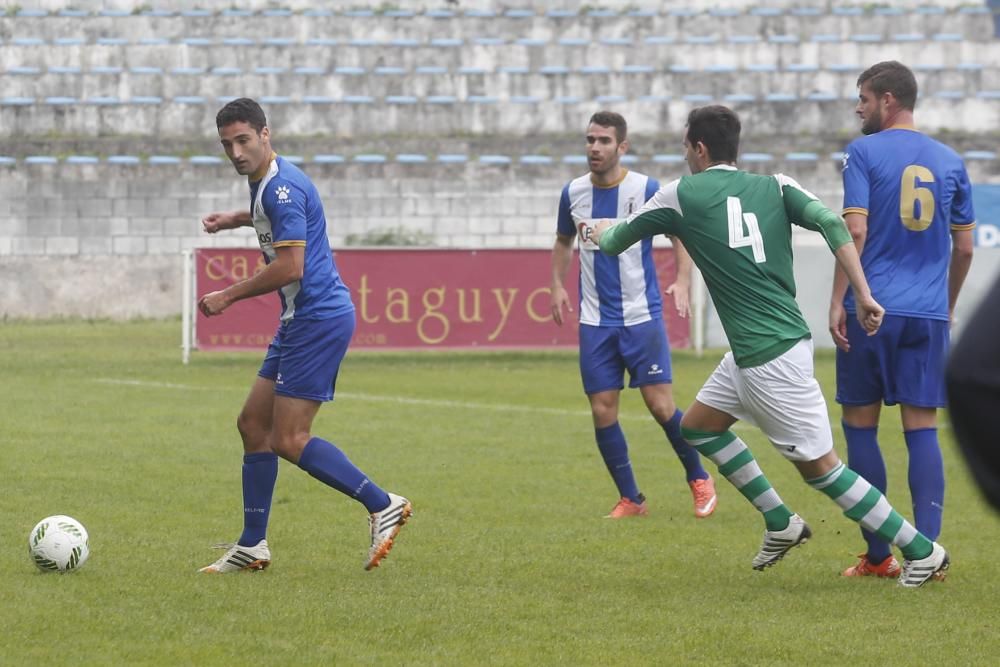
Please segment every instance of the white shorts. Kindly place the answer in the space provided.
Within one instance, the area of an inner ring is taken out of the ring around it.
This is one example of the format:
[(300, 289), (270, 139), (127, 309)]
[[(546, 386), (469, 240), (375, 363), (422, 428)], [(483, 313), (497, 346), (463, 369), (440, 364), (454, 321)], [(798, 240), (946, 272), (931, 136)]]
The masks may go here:
[(758, 426), (778, 450), (788, 459), (798, 461), (810, 461), (820, 458), (834, 448), (827, 405), (818, 382), (814, 377), (813, 346), (811, 339), (803, 339), (781, 356), (762, 365), (749, 368), (740, 368), (735, 364), (732, 353), (728, 352), (697, 395), (697, 401)]

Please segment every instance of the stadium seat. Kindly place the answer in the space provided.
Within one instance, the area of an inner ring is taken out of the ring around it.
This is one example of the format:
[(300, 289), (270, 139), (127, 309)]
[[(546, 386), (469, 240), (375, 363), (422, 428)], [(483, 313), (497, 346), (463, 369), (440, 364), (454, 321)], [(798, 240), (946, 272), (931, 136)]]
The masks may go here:
[(240, 47), (247, 46), (253, 46), (257, 43), (254, 39), (243, 37), (231, 37), (222, 39), (222, 44), (229, 46), (236, 46)]
[(800, 73), (811, 73), (816, 72), (820, 69), (816, 64), (796, 63), (791, 63), (785, 66), (785, 71)]
[(811, 17), (823, 15), (823, 10), (818, 7), (797, 7), (790, 10), (790, 14), (794, 16), (803, 17), (809, 16)]
[(582, 37), (565, 37), (558, 40), (558, 44), (561, 46), (589, 46), (591, 42), (590, 39)]
[(163, 71), (161, 67), (147, 66), (136, 66), (129, 69), (129, 73), (135, 75), (162, 75)]
[(626, 37), (606, 37), (600, 38), (599, 42), (603, 45), (608, 46), (620, 46), (629, 47), (633, 45), (633, 39)]
[(24, 158), (25, 164), (36, 165), (44, 165), (57, 164), (59, 159), (55, 156), (45, 155), (29, 155)]
[(337, 164), (344, 163), (345, 159), (343, 156), (334, 154), (318, 154), (313, 156), (312, 162), (318, 164)]
[(464, 44), (464, 40), (460, 38), (435, 38), (430, 40), (430, 45), (435, 47), (444, 48), (459, 47)]
[(356, 76), (365, 74), (366, 70), (362, 67), (348, 66), (338, 66), (334, 68), (333, 73), (339, 75), (345, 75)]
[(89, 105), (104, 106), (114, 106), (121, 105), (122, 101), (117, 96), (93, 96), (95, 97), (90, 97), (83, 100), (84, 103)]
[(718, 43), (718, 36), (714, 35), (688, 35), (684, 37), (684, 41), (686, 44), (697, 45), (710, 45)]
[(726, 103), (751, 103), (756, 101), (756, 96), (752, 94), (744, 94), (734, 93), (732, 94), (726, 94), (723, 99)]
[(485, 104), (490, 105), (495, 104), (499, 101), (496, 97), (488, 95), (469, 95), (466, 99), (467, 102), (475, 104)]
[(219, 165), (224, 163), (223, 158), (213, 155), (193, 155), (188, 160), (190, 164), (195, 165), (204, 166)]
[(385, 97), (385, 101), (387, 104), (408, 105), (417, 104), (417, 98), (409, 95), (391, 95)]
[(765, 95), (765, 101), (770, 102), (776, 102), (783, 103), (794, 102), (799, 99), (797, 95), (793, 93), (769, 93)]
[(522, 66), (501, 66), (497, 69), (498, 73), (516, 75), (525, 75), (530, 73), (530, 68)]
[(618, 13), (616, 10), (608, 8), (596, 8), (587, 10), (586, 15), (591, 18), (610, 18), (617, 17)]
[(825, 43), (838, 42), (842, 41), (839, 35), (835, 34), (827, 33), (819, 33), (817, 34), (813, 34), (810, 39), (812, 42), (821, 43)]
[(971, 150), (964, 152), (963, 157), (967, 160), (982, 160), (991, 161), (997, 159), (997, 153), (993, 151), (979, 150)]
[(417, 66), (414, 71), (418, 74), (423, 74), (442, 75), (448, 73), (448, 68), (441, 66)]
[(53, 40), (53, 44), (57, 46), (80, 46), (86, 43), (84, 39), (77, 37), (68, 37), (64, 38), (60, 37)]
[(185, 37), (180, 40), (180, 44), (187, 46), (212, 46), (212, 40), (208, 38), (200, 37)]
[(432, 95), (425, 98), (425, 103), (430, 104), (440, 105), (453, 104), (457, 102), (457, 98), (455, 96), (447, 95)]
[(329, 38), (321, 38), (320, 37), (307, 39), (305, 43), (308, 46), (314, 46), (329, 47), (336, 46), (340, 43), (337, 39)]
[(327, 96), (307, 95), (302, 97), (302, 102), (308, 104), (334, 104), (336, 101), (335, 97)]
[(545, 75), (564, 75), (569, 73), (569, 68), (563, 65), (547, 65), (539, 68), (538, 73)]
[(238, 67), (215, 67), (210, 70), (210, 74), (218, 76), (239, 76), (243, 74), (243, 70)]
[(960, 42), (964, 40), (964, 36), (962, 34), (954, 33), (939, 33), (932, 36), (933, 41), (944, 42)]
[(586, 155), (573, 154), (571, 155), (566, 155), (561, 158), (562, 163), (566, 164), (579, 165), (584, 165), (588, 164), (588, 160)]
[(797, 44), (801, 41), (799, 35), (783, 34), (777, 34), (768, 36), (768, 42), (775, 44)]
[(101, 161), (96, 156), (74, 155), (69, 155), (65, 160), (67, 164), (85, 165), (90, 164), (97, 164)]
[(737, 68), (735, 66), (726, 64), (720, 64), (718, 65), (711, 65), (706, 67), (705, 71), (710, 73), (717, 74), (732, 73), (737, 71)]
[(654, 163), (665, 164), (679, 164), (685, 162), (684, 156), (680, 154), (656, 154), (652, 156), (652, 160)]
[(116, 66), (95, 66), (90, 69), (90, 74), (113, 75), (120, 75), (123, 71), (122, 67)]
[(550, 18), (575, 18), (578, 14), (577, 10), (567, 9), (550, 9), (552, 10), (547, 10), (545, 15)]
[(472, 40), (474, 44), (482, 46), (499, 46), (507, 43), (506, 39), (499, 37), (477, 37)]
[(805, 99), (811, 101), (822, 102), (838, 100), (841, 98), (837, 94), (823, 91), (815, 91), (806, 95)]
[(682, 96), (682, 100), (691, 104), (707, 104), (713, 102), (713, 96), (708, 94), (686, 94)]
[(550, 156), (542, 155), (529, 155), (521, 155), (518, 162), (522, 164), (539, 165), (545, 165), (552, 164), (553, 160)]
[(921, 33), (898, 33), (891, 35), (891, 40), (897, 42), (918, 42), (923, 41), (927, 38)]
[(47, 71), (51, 74), (72, 74), (77, 75), (82, 72), (81, 68), (77, 66), (50, 66)]
[(831, 10), (831, 14), (839, 16), (859, 16), (863, 15), (864, 11), (862, 7), (844, 6), (846, 7), (833, 7)]
[(206, 103), (206, 99), (201, 96), (192, 95), (188, 96), (177, 96), (173, 98), (173, 102), (179, 104), (183, 104), (198, 105)]
[(295, 45), (295, 40), (291, 38), (281, 37), (268, 37), (261, 40), (261, 44), (265, 46), (288, 47)]
[(423, 164), (428, 162), (428, 156), (421, 154), (399, 154), (395, 156), (395, 162), (403, 164)]
[(135, 165), (140, 164), (141, 161), (139, 157), (131, 155), (112, 155), (107, 158), (107, 162), (111, 164), (122, 165)]
[(290, 104), (292, 101), (291, 97), (287, 96), (262, 96), (257, 99), (263, 105), (281, 105)]
[(77, 98), (68, 96), (52, 96), (44, 98), (44, 104), (55, 106), (63, 106), (74, 105), (78, 103)]
[(377, 75), (401, 75), (406, 74), (407, 70), (405, 68), (396, 66), (382, 66), (374, 68), (373, 73)]
[(633, 165), (639, 163), (639, 157), (631, 154), (626, 154), (621, 157), (620, 160), (621, 163), (627, 165)]
[(604, 105), (617, 104), (626, 102), (627, 98), (622, 95), (600, 95), (594, 97), (594, 101), (599, 104)]
[(445, 19), (452, 18), (455, 16), (454, 12), (444, 9), (433, 9), (425, 11), (424, 15), (429, 18)]
[(466, 10), (464, 15), (468, 18), (496, 18), (496, 12), (492, 10), (488, 9), (470, 9)]
[(586, 65), (580, 67), (577, 71), (582, 74), (608, 74), (611, 72), (610, 68), (604, 65)]
[(777, 66), (771, 63), (763, 63), (761, 64), (750, 64), (745, 66), (746, 70), (751, 72), (764, 73), (777, 72)]
[(463, 66), (458, 69), (457, 73), (463, 75), (482, 75), (487, 73), (487, 70), (485, 68), (476, 66)]
[(652, 35), (644, 38), (643, 42), (648, 45), (665, 45), (674, 44), (676, 40), (674, 37), (666, 35)]
[(818, 162), (818, 154), (811, 152), (790, 152), (785, 155), (785, 159), (790, 162)]
[(581, 98), (577, 96), (558, 96), (553, 99), (557, 104), (568, 105), (576, 105), (581, 103)]
[(783, 14), (783, 10), (779, 8), (769, 7), (754, 7), (750, 9), (749, 14), (754, 16), (771, 17), (781, 16)]
[(760, 37), (756, 35), (730, 35), (727, 39), (728, 43), (739, 44), (757, 43), (761, 41)]
[(0, 99), (0, 106), (29, 106), (35, 104), (35, 98), (31, 97), (5, 97)]
[(873, 13), (878, 16), (901, 16), (905, 13), (903, 10), (897, 7), (879, 7), (877, 6), (873, 8)]
[(537, 104), (542, 101), (540, 97), (532, 95), (528, 96), (511, 96), (508, 100), (513, 104)]
[(170, 75), (198, 76), (201, 76), (205, 74), (205, 69), (201, 67), (174, 67), (169, 70)]
[(439, 154), (436, 160), (440, 163), (449, 163), (451, 164), (464, 163), (468, 161), (468, 156), (464, 154)]
[(353, 162), (368, 164), (378, 164), (385, 163), (387, 160), (386, 156), (381, 154), (367, 153), (369, 154), (358, 154), (353, 157)]
[(1000, 90), (981, 90), (976, 92), (976, 97), (982, 99), (996, 100), (1000, 100)]
[(313, 66), (301, 66), (293, 68), (293, 74), (310, 76), (317, 75), (322, 75), (326, 74), (325, 68)]
[(163, 155), (151, 155), (147, 161), (150, 165), (176, 165), (181, 163), (181, 159), (177, 156)]
[(883, 41), (883, 38), (881, 34), (873, 33), (857, 33), (859, 34), (854, 34), (849, 37), (849, 41), (863, 43), (879, 43)]
[(543, 47), (549, 44), (549, 40), (545, 39), (533, 38), (519, 38), (514, 41), (515, 44), (520, 46), (537, 47)]
[(756, 163), (766, 163), (774, 161), (773, 155), (769, 153), (763, 153), (749, 152), (741, 154), (741, 159), (743, 162)]
[(650, 65), (625, 65), (620, 70), (621, 73), (630, 74), (650, 74), (656, 72), (656, 68)]
[(374, 98), (366, 95), (348, 95), (343, 97), (343, 102), (349, 104), (369, 105), (374, 103)]
[(163, 99), (158, 96), (134, 96), (128, 99), (128, 104), (139, 105), (159, 105), (163, 103)]

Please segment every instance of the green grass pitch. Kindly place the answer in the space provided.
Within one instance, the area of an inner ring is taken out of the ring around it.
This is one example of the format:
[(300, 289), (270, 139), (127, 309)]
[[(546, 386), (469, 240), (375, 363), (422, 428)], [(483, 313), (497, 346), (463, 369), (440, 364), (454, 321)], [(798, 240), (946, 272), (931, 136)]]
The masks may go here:
[[(557, 665), (988, 665), (1000, 654), (997, 616), (1000, 521), (975, 490), (947, 429), (942, 429), (948, 482), (943, 542), (954, 557), (948, 581), (906, 591), (885, 580), (847, 580), (837, 575), (864, 546), (855, 528), (826, 497), (808, 488), (752, 427), (738, 430), (787, 504), (810, 522), (815, 537), (767, 572), (750, 569), (764, 525), (751, 506), (722, 479), (718, 512), (708, 520), (694, 520), (681, 466), (634, 390), (623, 393), (622, 418), (639, 484), (650, 500), (649, 518), (614, 522), (602, 518), (617, 498), (597, 452), (573, 353), (349, 353), (338, 381), (338, 400), (322, 409), (313, 431), (340, 445), (376, 482), (413, 500), (415, 516), (380, 569), (364, 572), (368, 525), (363, 508), (283, 461), (271, 517), (272, 568), (262, 573), (219, 577), (195, 573), (218, 556), (209, 546), (238, 537), (241, 525), (240, 454), (235, 417), (258, 367), (260, 354), (195, 354), (189, 366), (180, 365), (178, 322), (115, 322), (0, 323), (0, 467), (0, 664), (201, 665), (230, 664)], [(68, 575), (39, 574), (27, 556), (27, 533), (40, 518), (58, 512), (77, 517), (91, 532), (91, 558), (82, 570)], [(886, 411), (880, 435), (890, 472), (890, 500), (909, 517), (905, 450), (895, 410)], [(683, 351), (674, 355), (675, 394), (685, 408), (719, 359), (718, 350), (699, 358)], [(816, 369), (829, 399), (833, 394), (833, 355), (820, 352)], [(839, 425), (833, 431), (843, 453)]]

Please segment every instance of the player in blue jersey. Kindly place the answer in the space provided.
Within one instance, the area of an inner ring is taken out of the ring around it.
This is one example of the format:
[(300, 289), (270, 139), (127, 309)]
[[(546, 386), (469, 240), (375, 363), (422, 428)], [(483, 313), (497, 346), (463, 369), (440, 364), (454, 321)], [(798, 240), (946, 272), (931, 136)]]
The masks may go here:
[[(701, 465), (699, 455), (680, 434), (681, 413), (673, 399), (670, 350), (662, 313), (662, 300), (652, 256), (652, 242), (649, 238), (618, 257), (603, 255), (589, 236), (593, 218), (623, 218), (638, 210), (660, 188), (656, 180), (624, 168), (619, 161), (628, 149), (626, 120), (619, 114), (603, 110), (591, 116), (586, 133), (587, 154), (590, 172), (564, 186), (559, 205), (557, 235), (551, 257), (552, 272), (551, 309), (555, 324), (562, 326), (565, 311), (573, 311), (564, 283), (577, 238), (580, 245), (579, 360), (584, 389), (590, 401), (597, 445), (621, 498), (607, 517), (618, 518), (647, 515), (647, 502), (635, 481), (626, 440), (618, 421), (619, 400), (626, 368), (630, 376), (629, 387), (638, 387), (651, 416), (660, 424), (683, 465), (694, 502), (695, 517), (703, 518), (713, 514), (717, 501), (713, 480)], [(689, 313), (689, 281), (692, 262), (680, 242), (674, 239), (678, 270), (677, 280), (665, 291), (673, 296), (677, 311), (685, 318)]]
[[(937, 431), (937, 408), (945, 406), (944, 372), (949, 343), (949, 323), (972, 258), (974, 217), (969, 179), (958, 153), (915, 130), (913, 114), (917, 96), (916, 78), (905, 65), (892, 61), (875, 64), (860, 75), (858, 113), (864, 136), (852, 142), (845, 151), (843, 174), (845, 219), (858, 251), (874, 297), (887, 309), (882, 327), (877, 336), (866, 337), (853, 317), (854, 303), (841, 270), (836, 271), (830, 309), (830, 330), (837, 347), (837, 400), (842, 406), (849, 465), (885, 493), (886, 471), (876, 436), (882, 404), (899, 406), (909, 459), (908, 476), (917, 530), (936, 541), (941, 529), (945, 482)], [(885, 540), (863, 530), (868, 547), (858, 563), (842, 572), (846, 576), (898, 577), (900, 568)]]
[(236, 301), (278, 291), (281, 299), (280, 324), (236, 423), (244, 446), (243, 471), (244, 527), (241, 536), (220, 558), (201, 572), (220, 573), (264, 569), (271, 560), (266, 531), (278, 469), (278, 456), (295, 464), (325, 484), (361, 502), (369, 513), (371, 541), (365, 569), (376, 568), (392, 547), (394, 539), (413, 511), (407, 498), (381, 490), (333, 444), (311, 434), (311, 425), (322, 403), (333, 399), (337, 374), (355, 329), (355, 312), (350, 295), (333, 262), (322, 204), (317, 189), (302, 171), (272, 152), (265, 114), (257, 102), (243, 97), (224, 106), (217, 114), (217, 126), (222, 145), (238, 173), (249, 178), (250, 208), (233, 212), (209, 214), (202, 222), (208, 234), (242, 226), (254, 226), (267, 267), (250, 278), (201, 297), (198, 304), (204, 316), (217, 316)]

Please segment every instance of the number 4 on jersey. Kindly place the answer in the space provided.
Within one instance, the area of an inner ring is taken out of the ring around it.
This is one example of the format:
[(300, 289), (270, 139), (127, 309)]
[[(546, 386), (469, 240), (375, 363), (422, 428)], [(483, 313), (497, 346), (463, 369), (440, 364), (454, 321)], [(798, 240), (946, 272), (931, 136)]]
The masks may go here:
[(752, 247), (755, 263), (762, 263), (766, 261), (766, 257), (763, 242), (756, 215), (752, 213), (743, 213), (742, 205), (738, 197), (729, 196), (727, 200), (727, 208), (729, 228), (729, 244), (730, 248)]

